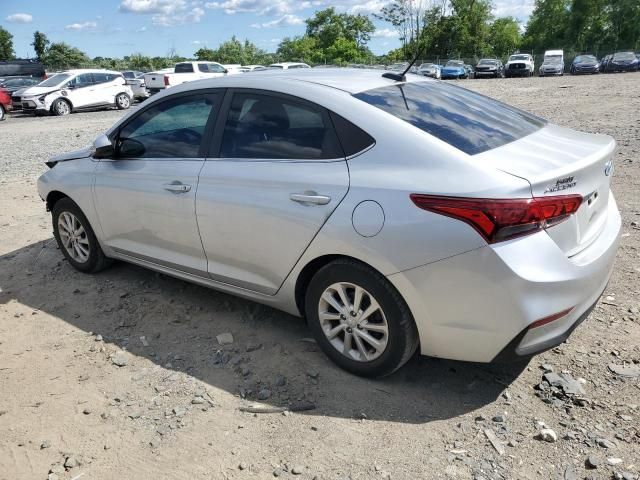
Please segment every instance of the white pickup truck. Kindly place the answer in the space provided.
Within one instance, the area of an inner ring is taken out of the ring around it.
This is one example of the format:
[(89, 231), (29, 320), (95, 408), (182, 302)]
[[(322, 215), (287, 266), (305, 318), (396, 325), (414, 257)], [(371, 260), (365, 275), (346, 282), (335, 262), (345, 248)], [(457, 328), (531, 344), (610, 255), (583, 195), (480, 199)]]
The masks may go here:
[(216, 62), (200, 61), (195, 61), (191, 62), (181, 62), (176, 64), (172, 72), (157, 72), (146, 74), (144, 80), (147, 88), (151, 94), (157, 93), (167, 88), (191, 81), (207, 78), (223, 76), (230, 72), (224, 66)]

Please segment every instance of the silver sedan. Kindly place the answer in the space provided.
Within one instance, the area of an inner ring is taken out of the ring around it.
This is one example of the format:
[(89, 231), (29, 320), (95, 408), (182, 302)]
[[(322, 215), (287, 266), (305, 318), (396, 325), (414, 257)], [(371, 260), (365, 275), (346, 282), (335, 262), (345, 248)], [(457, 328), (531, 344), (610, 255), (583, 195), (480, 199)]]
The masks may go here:
[(157, 95), (121, 119), (89, 148), (52, 158), (38, 182), (39, 194), (52, 214), (54, 235), (67, 261), (81, 272), (99, 272), (116, 258), (304, 316), (323, 351), (340, 366), (358, 375), (377, 376), (393, 373), (417, 351), (424, 355), (480, 362), (527, 357), (564, 341), (587, 315), (607, 284), (616, 252), (621, 221), (610, 187), (615, 143), (611, 137), (576, 132), (456, 86), (418, 76), (406, 79), (389, 78), (374, 70), (305, 70), (232, 76), (187, 83)]

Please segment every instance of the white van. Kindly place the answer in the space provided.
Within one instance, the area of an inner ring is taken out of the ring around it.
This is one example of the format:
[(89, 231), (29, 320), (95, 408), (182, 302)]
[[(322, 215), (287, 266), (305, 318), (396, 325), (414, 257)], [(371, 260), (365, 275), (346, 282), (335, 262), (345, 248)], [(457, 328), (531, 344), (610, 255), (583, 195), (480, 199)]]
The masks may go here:
[(545, 52), (543, 62), (539, 69), (539, 76), (557, 75), (562, 76), (564, 73), (564, 57), (563, 50), (549, 50)]

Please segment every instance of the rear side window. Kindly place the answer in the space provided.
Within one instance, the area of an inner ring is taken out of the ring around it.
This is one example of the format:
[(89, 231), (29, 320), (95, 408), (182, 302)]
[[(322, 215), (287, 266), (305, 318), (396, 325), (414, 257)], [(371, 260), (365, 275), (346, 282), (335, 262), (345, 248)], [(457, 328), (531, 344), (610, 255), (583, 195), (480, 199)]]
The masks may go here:
[(320, 108), (308, 104), (269, 95), (251, 94), (235, 94), (232, 102), (224, 132), (220, 155), (223, 158), (303, 159), (334, 159), (343, 157), (336, 135), (327, 112)]
[(116, 78), (120, 76), (120, 75), (113, 74), (109, 73), (103, 73), (99, 72), (101, 73), (93, 73), (94, 84), (95, 83), (104, 83), (113, 81)]
[(209, 73), (223, 73), (227, 70), (226, 69), (220, 65), (214, 64), (198, 64), (198, 68), (200, 72)]
[(192, 73), (194, 72), (193, 65), (189, 63), (183, 63), (179, 64), (176, 64), (174, 71), (174, 73)]
[(370, 147), (375, 144), (375, 140), (367, 133), (352, 123), (340, 116), (332, 112), (330, 112), (331, 119), (335, 127), (340, 143), (345, 154), (348, 157), (355, 155)]
[(414, 82), (416, 83), (399, 84), (358, 93), (354, 96), (399, 118), (470, 155), (481, 153), (517, 140), (538, 130), (545, 125), (545, 121), (533, 115), (471, 91), (442, 82)]

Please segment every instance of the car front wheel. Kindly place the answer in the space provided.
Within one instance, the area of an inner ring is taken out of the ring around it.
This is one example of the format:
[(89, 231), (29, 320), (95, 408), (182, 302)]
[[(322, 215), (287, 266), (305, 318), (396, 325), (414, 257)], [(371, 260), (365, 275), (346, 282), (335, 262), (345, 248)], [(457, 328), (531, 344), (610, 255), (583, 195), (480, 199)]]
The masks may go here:
[(115, 101), (117, 108), (120, 110), (128, 109), (130, 107), (131, 101), (129, 96), (125, 93), (121, 93), (116, 96)]
[(320, 347), (339, 366), (354, 374), (367, 377), (379, 377), (391, 374), (405, 364), (415, 352), (418, 346), (418, 334), (413, 318), (404, 300), (391, 284), (380, 274), (364, 264), (348, 259), (341, 259), (330, 263), (318, 271), (311, 280), (305, 296), (305, 311), (308, 322)]
[(62, 99), (57, 99), (52, 105), (51, 109), (54, 114), (58, 116), (62, 116), (67, 115), (71, 113), (71, 105), (66, 100)]
[(0, 105), (0, 121), (6, 120), (5, 119), (5, 110), (3, 106), (4, 105)]
[(54, 236), (60, 249), (65, 257), (74, 268), (85, 273), (95, 273), (105, 268), (112, 262), (104, 254), (87, 219), (77, 204), (69, 198), (63, 198), (56, 203), (52, 211), (52, 217)]

